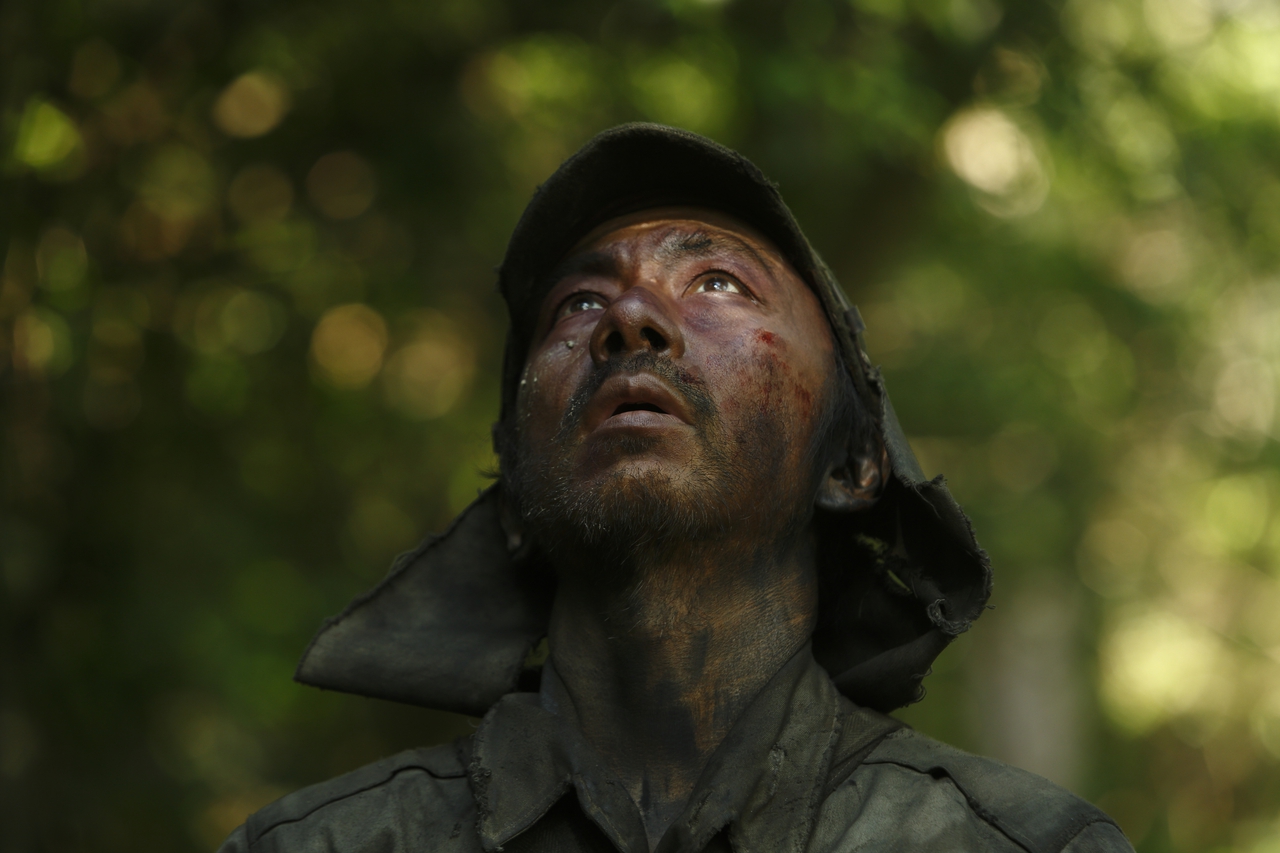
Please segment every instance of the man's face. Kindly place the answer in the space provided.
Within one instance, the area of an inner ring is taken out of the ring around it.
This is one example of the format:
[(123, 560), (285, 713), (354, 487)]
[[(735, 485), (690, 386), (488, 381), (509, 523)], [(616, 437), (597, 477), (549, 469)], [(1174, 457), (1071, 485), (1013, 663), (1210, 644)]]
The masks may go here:
[(834, 385), (835, 357), (831, 332), (817, 298), (764, 236), (730, 216), (701, 208), (656, 208), (611, 220), (594, 229), (558, 266), (536, 324), (517, 399), (519, 464), (512, 483), (528, 525), (625, 548), (686, 538), (713, 540), (723, 533), (777, 536), (808, 516), (825, 461), (815, 457), (815, 443)]

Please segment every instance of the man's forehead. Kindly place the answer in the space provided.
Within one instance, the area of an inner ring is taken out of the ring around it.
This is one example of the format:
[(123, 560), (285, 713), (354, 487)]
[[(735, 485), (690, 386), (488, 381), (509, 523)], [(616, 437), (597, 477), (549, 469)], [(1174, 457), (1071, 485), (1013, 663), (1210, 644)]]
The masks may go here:
[(760, 256), (762, 264), (766, 257), (774, 263), (791, 268), (772, 240), (751, 225), (726, 212), (706, 207), (673, 205), (647, 208), (605, 220), (590, 231), (566, 254), (566, 258), (607, 245), (627, 235), (643, 235), (651, 238), (656, 252), (707, 249), (733, 245), (745, 246)]

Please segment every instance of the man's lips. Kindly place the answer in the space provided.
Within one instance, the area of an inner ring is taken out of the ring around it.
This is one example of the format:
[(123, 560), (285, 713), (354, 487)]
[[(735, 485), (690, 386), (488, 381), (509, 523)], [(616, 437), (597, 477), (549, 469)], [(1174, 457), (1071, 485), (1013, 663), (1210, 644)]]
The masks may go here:
[(602, 426), (659, 426), (673, 422), (692, 423), (685, 401), (670, 389), (655, 375), (648, 373), (611, 376), (595, 393), (588, 404), (583, 421), (586, 432), (590, 433)]

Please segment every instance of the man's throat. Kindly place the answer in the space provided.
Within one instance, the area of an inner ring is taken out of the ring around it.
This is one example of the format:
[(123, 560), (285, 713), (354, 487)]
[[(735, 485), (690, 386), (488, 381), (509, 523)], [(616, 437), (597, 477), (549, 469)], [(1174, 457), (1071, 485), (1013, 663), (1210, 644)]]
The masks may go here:
[(635, 800), (653, 844), (679, 815), (710, 756), (760, 689), (810, 639), (816, 616), (817, 585), (814, 567), (803, 550), (782, 561), (738, 554), (725, 560), (669, 561), (659, 565), (632, 566), (623, 575), (587, 571), (584, 565), (562, 568), (549, 631), (551, 661), (586, 741), (597, 751)]

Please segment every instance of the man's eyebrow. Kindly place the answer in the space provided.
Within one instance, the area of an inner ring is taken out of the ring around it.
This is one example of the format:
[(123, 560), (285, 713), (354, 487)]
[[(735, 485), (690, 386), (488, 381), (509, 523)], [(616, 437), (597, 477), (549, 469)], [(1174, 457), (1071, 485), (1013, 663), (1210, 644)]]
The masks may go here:
[(753, 245), (733, 234), (699, 230), (691, 232), (675, 232), (663, 239), (656, 253), (660, 258), (673, 260), (685, 258), (708, 258), (721, 253), (726, 253), (752, 261), (767, 271), (771, 271), (771, 267)]
[[(694, 231), (676, 231), (666, 236), (657, 247), (655, 254), (662, 261), (674, 261), (688, 258), (701, 259), (724, 253), (752, 262), (772, 275), (772, 267), (755, 247), (733, 234), (700, 230)], [(572, 255), (553, 267), (542, 279), (544, 288), (549, 290), (568, 277), (578, 275), (616, 277), (621, 275), (621, 260), (615, 253), (605, 250), (593, 250)]]
[(605, 251), (596, 250), (576, 254), (564, 259), (546, 274), (544, 282), (549, 289), (570, 276), (583, 275), (617, 276), (619, 272), (619, 262), (615, 254)]

